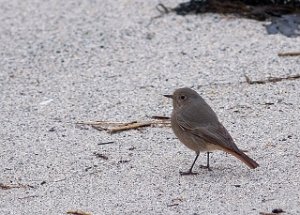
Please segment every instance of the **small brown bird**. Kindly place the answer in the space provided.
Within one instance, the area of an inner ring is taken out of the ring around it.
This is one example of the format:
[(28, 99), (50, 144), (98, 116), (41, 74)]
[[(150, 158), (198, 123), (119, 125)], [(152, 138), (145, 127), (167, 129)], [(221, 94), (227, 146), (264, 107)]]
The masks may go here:
[(173, 102), (173, 109), (171, 119), (172, 128), (175, 134), (184, 145), (196, 152), (196, 156), (190, 169), (186, 172), (180, 172), (181, 175), (187, 175), (196, 174), (192, 170), (195, 163), (198, 158), (200, 152), (207, 152), (207, 165), (204, 167), (210, 170), (209, 163), (209, 152), (216, 150), (222, 150), (234, 156), (243, 162), (252, 169), (253, 169), (259, 166), (254, 160), (249, 157), (238, 148), (234, 142), (234, 141), (226, 129), (219, 121), (216, 114), (200, 95), (195, 91), (189, 88), (179, 88), (171, 95), (164, 95), (165, 97), (172, 98)]

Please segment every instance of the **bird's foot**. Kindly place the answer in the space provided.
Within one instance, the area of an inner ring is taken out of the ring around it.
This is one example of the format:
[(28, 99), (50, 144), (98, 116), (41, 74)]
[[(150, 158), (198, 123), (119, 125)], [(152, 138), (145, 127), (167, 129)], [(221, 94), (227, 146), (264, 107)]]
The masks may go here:
[(207, 169), (209, 171), (213, 171), (209, 166), (205, 165), (200, 165), (200, 168), (205, 169)]
[(199, 173), (193, 172), (190, 170), (185, 172), (183, 171), (179, 171), (179, 172), (181, 176), (192, 175), (196, 175)]

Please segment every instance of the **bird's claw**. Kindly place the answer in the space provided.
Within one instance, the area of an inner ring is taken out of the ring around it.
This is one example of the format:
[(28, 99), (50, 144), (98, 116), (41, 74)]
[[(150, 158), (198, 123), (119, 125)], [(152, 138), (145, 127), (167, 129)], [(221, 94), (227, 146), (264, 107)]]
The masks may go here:
[(190, 169), (189, 171), (183, 172), (184, 171), (179, 171), (179, 172), (181, 176), (192, 175), (198, 175), (198, 173), (194, 172), (193, 173)]
[(200, 165), (200, 168), (205, 169), (207, 169), (209, 171), (213, 171), (209, 166), (205, 165)]

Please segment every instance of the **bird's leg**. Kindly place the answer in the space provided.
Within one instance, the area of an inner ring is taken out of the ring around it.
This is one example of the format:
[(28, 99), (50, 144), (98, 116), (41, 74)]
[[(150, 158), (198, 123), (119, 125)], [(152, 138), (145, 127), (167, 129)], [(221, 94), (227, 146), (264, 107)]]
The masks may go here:
[(199, 156), (199, 153), (197, 153), (192, 165), (189, 170), (190, 171), (185, 171), (187, 172), (180, 171), (180, 175), (194, 175), (199, 174), (192, 171), (192, 170), (195, 163)]
[(212, 170), (209, 165), (209, 154), (212, 152), (207, 152), (207, 165), (206, 166), (202, 165), (199, 167), (202, 168), (209, 170), (207, 171), (212, 171)]

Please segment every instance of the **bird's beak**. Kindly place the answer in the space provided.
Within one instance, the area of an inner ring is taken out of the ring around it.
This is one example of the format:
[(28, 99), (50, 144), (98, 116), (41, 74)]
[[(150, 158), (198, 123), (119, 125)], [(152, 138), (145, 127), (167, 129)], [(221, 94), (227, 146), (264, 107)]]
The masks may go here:
[(162, 95), (165, 97), (173, 99), (173, 95)]

